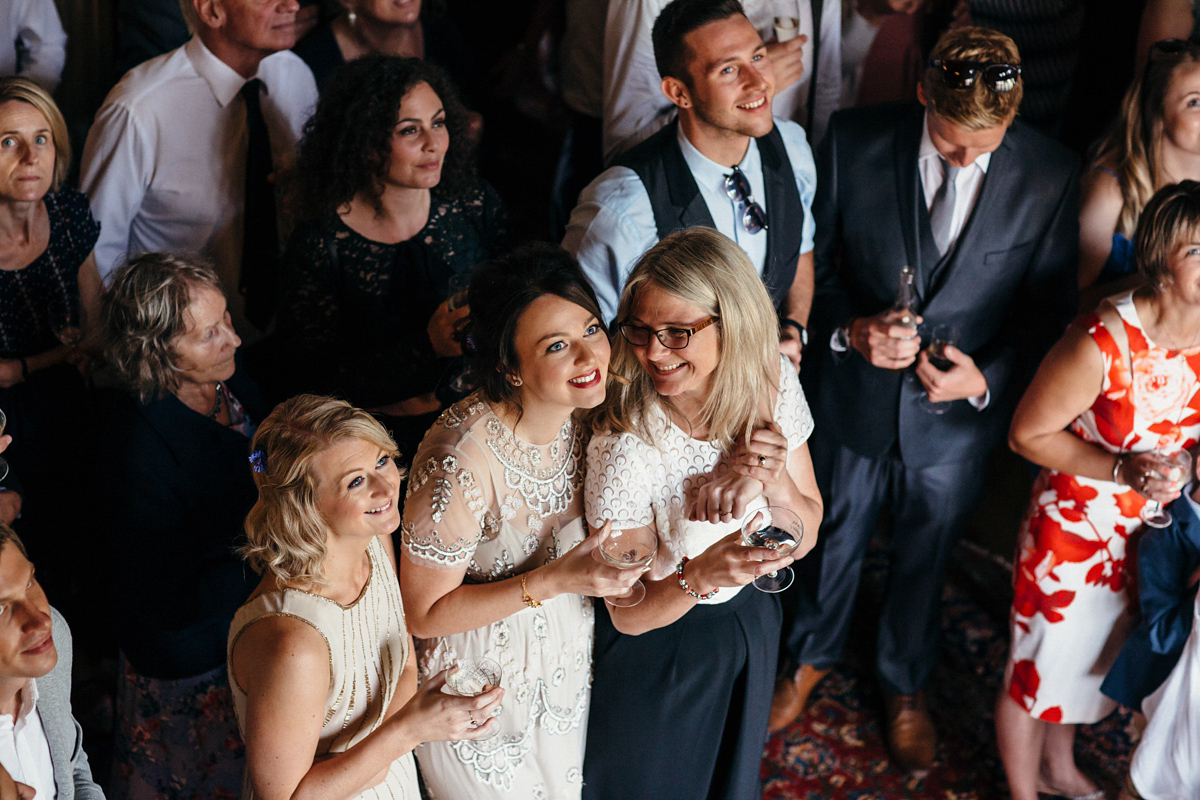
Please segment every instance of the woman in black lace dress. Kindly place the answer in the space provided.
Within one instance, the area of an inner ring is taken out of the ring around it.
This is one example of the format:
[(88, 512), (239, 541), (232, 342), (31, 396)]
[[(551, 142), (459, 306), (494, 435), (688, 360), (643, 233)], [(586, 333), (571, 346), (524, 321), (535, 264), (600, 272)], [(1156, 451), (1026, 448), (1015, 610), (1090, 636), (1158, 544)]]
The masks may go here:
[(465, 137), (466, 113), (442, 70), (418, 59), (370, 56), (343, 65), (326, 84), (316, 111), (305, 128), (296, 167), (296, 207), (301, 220), (286, 249), (280, 332), (292, 355), (293, 389), (340, 396), (376, 414), (388, 426), (407, 460), (443, 405), (465, 393), (460, 344), (454, 336), (468, 309), (456, 303), (474, 265), (497, 254), (507, 242), (507, 219), (498, 196), (490, 186), (475, 178)]

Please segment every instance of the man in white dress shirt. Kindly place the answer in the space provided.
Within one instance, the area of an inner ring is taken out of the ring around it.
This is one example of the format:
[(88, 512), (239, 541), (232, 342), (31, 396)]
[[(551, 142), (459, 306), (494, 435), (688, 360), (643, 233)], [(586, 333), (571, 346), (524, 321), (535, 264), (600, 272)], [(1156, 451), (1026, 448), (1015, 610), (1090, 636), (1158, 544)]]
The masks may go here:
[(35, 576), (20, 539), (8, 526), (0, 523), (0, 617), (5, 621), (0, 627), (0, 764), (12, 779), (36, 790), (36, 800), (103, 800), (104, 795), (92, 779), (87, 757), (83, 750), (81, 730), (70, 709), (71, 668), (71, 637), (65, 621), (50, 605)]
[(642, 254), (670, 232), (693, 225), (711, 226), (739, 244), (762, 276), (781, 318), (781, 349), (798, 367), (811, 300), (814, 224), (810, 209), (816, 189), (815, 165), (803, 129), (796, 123), (772, 117), (775, 75), (765, 45), (736, 0), (674, 0), (665, 7), (654, 27), (655, 58), (663, 76), (659, 90), (678, 111), (678, 118), (624, 155), (585, 189), (568, 225), (562, 246), (577, 257), (594, 288), (606, 322), (613, 321), (624, 281)]
[(59, 83), (65, 63), (67, 38), (53, 0), (3, 0), (0, 4), (0, 76), (18, 75), (32, 80), (50, 92), (54, 92)]
[[(983, 28), (963, 28), (943, 34), (923, 75), (916, 102), (862, 107), (836, 112), (820, 149), (812, 345), (802, 375), (817, 427), (810, 443), (815, 472), (826, 506), (817, 547), (796, 566), (795, 596), (785, 600), (785, 648), (800, 667), (779, 685), (771, 721), (782, 727), (798, 714), (812, 688), (838, 659), (847, 636), (863, 558), (884, 505), (892, 512), (888, 576), (878, 623), (877, 676), (886, 698), (888, 743), (895, 762), (908, 769), (929, 770), (936, 757), (938, 740), (923, 695), (937, 657), (942, 577), (947, 558), (980, 497), (987, 454), (1004, 439), (1013, 407), (1042, 356), (1073, 313), (1078, 236), (1078, 160), (1068, 149), (1014, 120), (1022, 93), (1019, 52), (1009, 37)], [(916, 271), (908, 312), (895, 310), (898, 280), (905, 265)], [(941, 355), (930, 349), (932, 332), (942, 325), (954, 334)]]
[(198, 252), (211, 258), (228, 290), (230, 311), (241, 338), (251, 341), (263, 333), (263, 315), (255, 315), (258, 325), (247, 319), (245, 297), (235, 290), (247, 284), (241, 272), (248, 144), (250, 139), (250, 103), (242, 91), (255, 78), (261, 82), (259, 102), (270, 140), (270, 155), (276, 175), (291, 163), (303, 124), (315, 106), (318, 92), (310, 69), (288, 49), (295, 44), (297, 0), (180, 0), (194, 36), (184, 46), (135, 67), (113, 89), (98, 112), (84, 149), (81, 184), (102, 227), (94, 253), (104, 280), (131, 255), (162, 250)]
[[(841, 92), (841, 0), (742, 0), (745, 15), (767, 44), (766, 54), (774, 63), (776, 76), (774, 115), (797, 122), (807, 129), (810, 142), (818, 144), (831, 114), (839, 107)], [(677, 108), (662, 96), (651, 39), (652, 25), (669, 0), (610, 0), (604, 39), (604, 102), (603, 141), (605, 164), (614, 164), (618, 155), (654, 133), (674, 118)], [(793, 39), (791, 30), (775, 26), (776, 15), (785, 15), (797, 22)]]

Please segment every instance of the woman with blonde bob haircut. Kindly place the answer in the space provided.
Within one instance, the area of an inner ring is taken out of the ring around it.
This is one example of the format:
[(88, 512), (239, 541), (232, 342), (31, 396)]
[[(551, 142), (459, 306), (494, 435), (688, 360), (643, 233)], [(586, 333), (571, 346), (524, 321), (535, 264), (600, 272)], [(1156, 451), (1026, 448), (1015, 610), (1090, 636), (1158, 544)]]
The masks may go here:
[(246, 744), (247, 763), (243, 797), (260, 799), (420, 798), (412, 749), (424, 741), (470, 739), (488, 735), (496, 724), (490, 719), (505, 691), (497, 686), (473, 698), (444, 694), (445, 673), (436, 674), (418, 690), (411, 635), (407, 632), (390, 534), (399, 526), (400, 475), (395, 442), (371, 415), (334, 398), (303, 394), (279, 405), (263, 422), (253, 440), (250, 464), (260, 496), (247, 519), (244, 557), (264, 574), (261, 582), (235, 616), (228, 637), (229, 672), (240, 729)]
[[(823, 509), (806, 443), (814, 425), (793, 367), (779, 352), (776, 317), (769, 298), (749, 259), (734, 242), (710, 228), (692, 228), (669, 235), (644, 255), (632, 271), (620, 300), (612, 371), (626, 383), (614, 389), (595, 418), (595, 432), (588, 448), (585, 496), (587, 520), (594, 531), (609, 522), (614, 531), (654, 528), (660, 542), (641, 603), (597, 610), (592, 713), (588, 730), (584, 799), (685, 797), (742, 798), (760, 795), (759, 768), (766, 735), (781, 624), (780, 602), (771, 594), (743, 588), (757, 577), (780, 570), (813, 547)], [(765, 505), (790, 509), (803, 521), (804, 535), (796, 552), (779, 558), (770, 548), (743, 546), (743, 518)], [(693, 745), (684, 751), (660, 745), (687, 730)], [(641, 764), (636, 776), (629, 775), (628, 763)]]

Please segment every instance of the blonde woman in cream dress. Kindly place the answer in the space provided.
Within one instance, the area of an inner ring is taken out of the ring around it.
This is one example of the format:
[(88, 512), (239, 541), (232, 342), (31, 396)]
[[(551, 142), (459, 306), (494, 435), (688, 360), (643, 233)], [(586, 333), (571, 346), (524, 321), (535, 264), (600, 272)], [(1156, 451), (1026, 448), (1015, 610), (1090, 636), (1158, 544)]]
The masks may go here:
[(502, 666), (505, 698), (493, 738), (429, 743), (416, 752), (426, 786), (437, 800), (504, 798), (568, 800), (580, 797), (584, 740), (589, 706), (593, 613), (590, 597), (623, 593), (639, 577), (599, 564), (581, 517), (585, 432), (574, 413), (604, 400), (610, 347), (594, 297), (575, 260), (558, 248), (542, 245), (519, 249), (476, 272), (470, 286), (472, 372), (481, 377), (481, 390), (447, 410), (426, 436), (415, 457), (405, 507), (400, 565), (409, 622), (420, 643), (419, 669), (424, 681), (460, 659), (489, 657)]
[(239, 727), (246, 744), (247, 767), (242, 797), (257, 800), (316, 798), (320, 800), (420, 800), (412, 748), (430, 739), (466, 739), (489, 734), (496, 724), (488, 720), (505, 693), (498, 687), (471, 699), (443, 694), (444, 675), (438, 674), (417, 690), (411, 639), (407, 633), (390, 536), (398, 524), (400, 474), (395, 465), (396, 445), (373, 417), (339, 400), (303, 394), (280, 405), (264, 420), (253, 440), (250, 461), (260, 496), (247, 520), (246, 559), (265, 577), (231, 622), (228, 651), (229, 669)]

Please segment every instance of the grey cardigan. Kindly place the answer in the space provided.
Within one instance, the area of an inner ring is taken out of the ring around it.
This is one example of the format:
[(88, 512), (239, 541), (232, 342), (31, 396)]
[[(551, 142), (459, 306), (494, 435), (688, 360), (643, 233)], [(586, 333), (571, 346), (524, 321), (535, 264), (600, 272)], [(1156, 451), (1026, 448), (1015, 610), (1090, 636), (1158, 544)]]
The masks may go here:
[(36, 679), (38, 694), (37, 707), (43, 724), (53, 763), (58, 800), (104, 800), (104, 794), (100, 787), (93, 781), (87, 757), (82, 747), (82, 730), (72, 714), (70, 702), (72, 659), (72, 638), (66, 621), (56, 609), (51, 608), (53, 636), (58, 655), (57, 665), (46, 675)]

